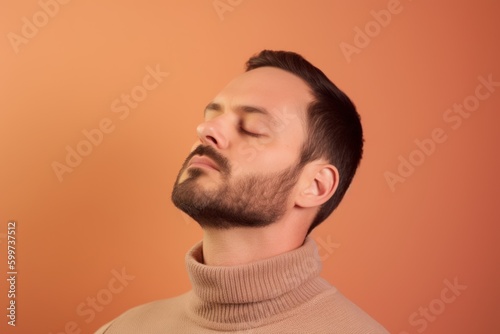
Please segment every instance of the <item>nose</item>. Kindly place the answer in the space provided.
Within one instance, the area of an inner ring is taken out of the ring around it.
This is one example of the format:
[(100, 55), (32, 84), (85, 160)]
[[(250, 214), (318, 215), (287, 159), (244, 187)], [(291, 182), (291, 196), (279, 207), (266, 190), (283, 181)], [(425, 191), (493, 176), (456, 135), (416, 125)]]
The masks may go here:
[(197, 129), (197, 133), (200, 140), (202, 144), (209, 145), (219, 149), (224, 149), (228, 147), (228, 141), (227, 136), (224, 130), (223, 124), (221, 124), (220, 119), (214, 119), (209, 121), (206, 121), (198, 125)]

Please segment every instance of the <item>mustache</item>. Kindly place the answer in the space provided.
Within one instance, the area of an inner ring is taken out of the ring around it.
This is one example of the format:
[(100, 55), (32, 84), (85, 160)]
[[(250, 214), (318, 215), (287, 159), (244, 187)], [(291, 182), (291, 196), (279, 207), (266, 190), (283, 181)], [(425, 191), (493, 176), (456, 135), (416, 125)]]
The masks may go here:
[(230, 169), (230, 165), (229, 160), (219, 153), (213, 147), (209, 146), (199, 145), (196, 149), (192, 151), (186, 159), (184, 165), (186, 166), (191, 158), (196, 155), (205, 156), (213, 160), (217, 165), (219, 169), (222, 173), (229, 173)]

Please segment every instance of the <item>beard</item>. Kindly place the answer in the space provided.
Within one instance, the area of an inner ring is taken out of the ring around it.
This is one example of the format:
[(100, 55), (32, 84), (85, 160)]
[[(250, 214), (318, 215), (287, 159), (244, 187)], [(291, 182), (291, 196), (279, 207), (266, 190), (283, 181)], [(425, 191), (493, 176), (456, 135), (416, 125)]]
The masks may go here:
[[(263, 227), (274, 223), (285, 214), (290, 193), (296, 183), (301, 170), (300, 166), (292, 166), (282, 171), (268, 174), (253, 174), (237, 178), (231, 177), (231, 167), (227, 159), (210, 146), (203, 146), (199, 145), (186, 159), (176, 179), (172, 194), (172, 200), (174, 205), (186, 213), (203, 227), (226, 229), (237, 227)], [(208, 173), (203, 168), (191, 167), (187, 169), (189, 161), (195, 155), (204, 155), (212, 160), (218, 165), (220, 176), (220, 184), (214, 189), (204, 189), (197, 181)], [(185, 173), (189, 174), (181, 183), (180, 178)]]

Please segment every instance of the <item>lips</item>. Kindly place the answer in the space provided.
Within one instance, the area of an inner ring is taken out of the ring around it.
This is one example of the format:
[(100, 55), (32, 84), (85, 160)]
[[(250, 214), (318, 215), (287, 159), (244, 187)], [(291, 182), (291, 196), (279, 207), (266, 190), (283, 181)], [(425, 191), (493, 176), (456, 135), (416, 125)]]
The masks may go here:
[(188, 167), (200, 167), (214, 170), (219, 171), (219, 169), (215, 162), (213, 161), (209, 158), (205, 156), (203, 156), (195, 155), (190, 161)]

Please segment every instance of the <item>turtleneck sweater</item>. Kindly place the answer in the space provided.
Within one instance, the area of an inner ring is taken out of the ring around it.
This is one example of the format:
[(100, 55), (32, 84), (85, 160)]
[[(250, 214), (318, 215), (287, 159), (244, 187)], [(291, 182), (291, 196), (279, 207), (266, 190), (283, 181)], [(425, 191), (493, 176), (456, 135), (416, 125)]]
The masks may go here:
[(255, 334), (265, 333), (302, 334), (316, 333), (377, 334), (388, 333), (385, 329), (320, 276), (322, 265), (315, 242), (309, 236), (302, 246), (289, 252), (270, 258), (239, 266), (210, 266), (203, 264), (202, 243), (198, 243), (186, 254), (186, 264), (192, 285), (192, 290), (178, 297), (153, 302), (133, 308), (99, 329), (95, 334), (142, 334), (173, 333), (178, 334), (215, 333), (219, 332)]

